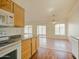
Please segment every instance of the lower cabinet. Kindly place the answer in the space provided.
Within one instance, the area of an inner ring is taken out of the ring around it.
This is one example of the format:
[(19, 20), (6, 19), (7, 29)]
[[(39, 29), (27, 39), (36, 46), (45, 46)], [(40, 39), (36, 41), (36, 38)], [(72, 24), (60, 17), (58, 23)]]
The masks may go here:
[(39, 39), (38, 41), (37, 37), (34, 37), (29, 39), (23, 40), (22, 41), (22, 50), (21, 48), (22, 52), (22, 59), (30, 59), (36, 52), (39, 47)]
[(36, 41), (37, 40), (34, 36), (31, 41), (32, 41), (32, 55), (34, 55), (37, 49), (36, 46), (36, 44), (37, 46)]
[(39, 47), (39, 39), (40, 38), (36, 37), (36, 49), (40, 48)]
[(31, 57), (31, 40), (29, 39), (27, 40), (23, 40), (22, 43), (22, 59), (30, 59)]

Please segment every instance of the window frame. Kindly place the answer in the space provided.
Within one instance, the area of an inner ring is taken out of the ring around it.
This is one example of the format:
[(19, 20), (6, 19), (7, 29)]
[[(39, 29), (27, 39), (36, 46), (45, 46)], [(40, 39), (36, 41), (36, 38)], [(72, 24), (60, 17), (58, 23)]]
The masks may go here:
[[(24, 37), (28, 36), (26, 37), (28, 38), (30, 37), (33, 36), (33, 29), (32, 25), (26, 25), (24, 28)], [(27, 27), (27, 32), (25, 32), (25, 31)], [(31, 33), (30, 33), (29, 29), (30, 30), (31, 27)]]
[(47, 30), (46, 27), (46, 25), (37, 25), (37, 31), (37, 35), (46, 35), (46, 32), (41, 34), (39, 32), (39, 28), (38, 27), (41, 26), (42, 28), (41, 32), (43, 32), (44, 26), (45, 28), (45, 32)]
[[(66, 24), (62, 23), (55, 24), (55, 26), (57, 25), (59, 25), (59, 30), (58, 31), (59, 31), (59, 33), (56, 33), (56, 27), (55, 27), (55, 35), (66, 35), (66, 29), (65, 28), (66, 28)], [(64, 31), (63, 32), (65, 32), (62, 34), (61, 29), (62, 27), (64, 27)], [(63, 24), (64, 26), (62, 26)], [(62, 26), (62, 27), (61, 27)]]

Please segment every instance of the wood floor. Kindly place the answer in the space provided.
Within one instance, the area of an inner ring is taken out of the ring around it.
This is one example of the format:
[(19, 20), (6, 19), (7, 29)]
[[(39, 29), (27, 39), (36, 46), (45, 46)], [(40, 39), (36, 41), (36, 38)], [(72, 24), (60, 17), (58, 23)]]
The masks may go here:
[(68, 40), (64, 39), (66, 40), (62, 39), (50, 39), (44, 38), (40, 38), (40, 47), (37, 52), (32, 58), (33, 59), (74, 59), (72, 57), (71, 50), (71, 46)]

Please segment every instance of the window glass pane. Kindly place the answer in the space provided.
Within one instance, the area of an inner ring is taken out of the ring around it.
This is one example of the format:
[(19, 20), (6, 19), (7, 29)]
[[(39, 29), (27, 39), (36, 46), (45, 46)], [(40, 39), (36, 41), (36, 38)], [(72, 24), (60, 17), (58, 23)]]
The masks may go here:
[(28, 32), (28, 33), (32, 33), (32, 28), (29, 27)]
[(43, 26), (42, 30), (42, 34), (46, 34), (46, 26)]
[(24, 31), (24, 33), (28, 33), (28, 28), (25, 28)]
[(60, 24), (60, 33), (61, 35), (65, 35), (65, 24)]
[(55, 35), (65, 35), (65, 24), (56, 24), (55, 27)]
[(30, 35), (26, 34), (25, 33), (24, 38), (28, 38), (29, 36)]
[(60, 34), (59, 28), (59, 24), (56, 24), (55, 27), (55, 34), (58, 35)]
[(25, 26), (24, 29), (24, 33), (28, 33), (28, 26)]
[(42, 34), (42, 26), (39, 26), (39, 29), (38, 32), (39, 30), (38, 34)]
[(32, 36), (32, 25), (26, 25), (24, 28), (24, 33), (26, 34), (23, 36), (27, 38)]
[(42, 34), (46, 35), (46, 26), (42, 25), (38, 25), (37, 28), (37, 34)]

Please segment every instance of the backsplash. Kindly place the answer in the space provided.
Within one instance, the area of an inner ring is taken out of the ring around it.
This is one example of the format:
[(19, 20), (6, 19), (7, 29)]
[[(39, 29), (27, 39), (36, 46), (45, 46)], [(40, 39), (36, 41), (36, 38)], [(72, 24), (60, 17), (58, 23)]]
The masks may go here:
[(23, 32), (24, 29), (23, 28), (19, 28), (11, 27), (10, 28), (8, 27), (6, 28), (0, 28), (0, 37), (4, 36), (8, 36), (19, 35), (23, 35), (24, 31)]

